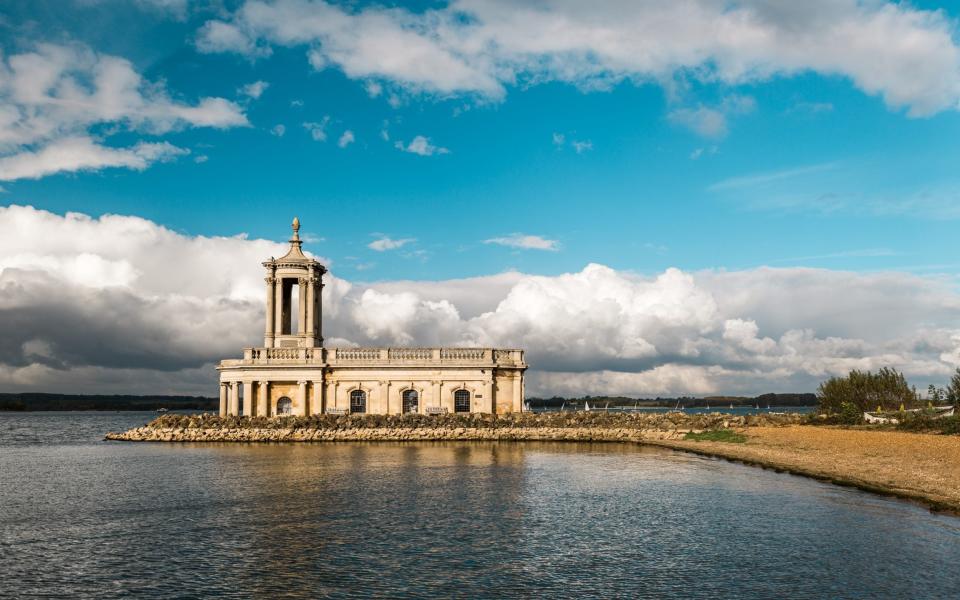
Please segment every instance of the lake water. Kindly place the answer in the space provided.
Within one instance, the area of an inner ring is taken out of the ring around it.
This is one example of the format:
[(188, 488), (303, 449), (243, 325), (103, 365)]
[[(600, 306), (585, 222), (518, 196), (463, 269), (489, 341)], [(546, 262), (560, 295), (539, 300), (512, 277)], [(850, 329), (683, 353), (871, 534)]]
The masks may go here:
[(218, 596), (275, 598), (421, 597), (844, 598), (956, 598), (960, 587), (960, 518), (933, 514), (915, 505), (771, 471), (665, 450), (613, 444), (501, 443), (359, 443), (300, 445), (199, 445), (102, 442), (102, 434), (146, 423), (152, 413), (0, 413), (0, 597), (97, 597), (188, 598)]

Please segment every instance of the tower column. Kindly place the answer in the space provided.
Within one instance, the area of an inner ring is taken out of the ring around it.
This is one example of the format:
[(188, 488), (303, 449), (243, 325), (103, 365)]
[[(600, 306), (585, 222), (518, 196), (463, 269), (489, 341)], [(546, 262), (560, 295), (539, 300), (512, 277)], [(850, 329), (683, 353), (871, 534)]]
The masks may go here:
[(298, 303), (298, 316), (297, 320), (298, 328), (298, 334), (303, 335), (307, 333), (307, 319), (308, 307), (306, 302), (308, 282), (308, 278), (302, 277), (298, 279), (298, 294), (299, 298)]
[(312, 397), (310, 409), (310, 414), (323, 414), (325, 409), (323, 401), (324, 389), (324, 381), (315, 381), (311, 383), (312, 393)]
[(275, 293), (274, 296), (274, 336), (278, 337), (282, 335), (283, 311), (283, 279), (277, 276), (274, 288)]
[(310, 275), (307, 279), (307, 285), (305, 306), (306, 310), (305, 327), (305, 331), (309, 334), (306, 343), (306, 347), (314, 347), (316, 335), (315, 320), (315, 280), (313, 274), (313, 270), (311, 267)]
[(275, 279), (272, 275), (265, 278), (266, 286), (266, 308), (265, 337), (264, 346), (268, 348), (273, 347), (274, 333), (275, 328), (274, 321), (275, 314), (274, 303), (276, 293), (275, 290)]
[(227, 415), (228, 401), (228, 388), (224, 383), (220, 383), (219, 388), (219, 416), (223, 417)]

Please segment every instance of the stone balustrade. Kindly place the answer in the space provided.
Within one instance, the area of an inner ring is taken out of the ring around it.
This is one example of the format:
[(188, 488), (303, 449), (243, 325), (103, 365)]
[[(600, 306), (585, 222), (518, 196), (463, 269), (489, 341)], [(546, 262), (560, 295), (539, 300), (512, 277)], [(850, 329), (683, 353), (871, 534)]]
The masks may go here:
[(524, 366), (523, 350), (513, 349), (467, 348), (426, 348), (416, 347), (378, 348), (262, 347), (258, 348), (245, 348), (243, 359), (230, 359), (222, 361), (221, 366), (266, 365), (293, 365), (297, 364), (343, 366), (358, 364), (368, 365), (453, 366), (459, 365), (474, 366), (481, 365)]

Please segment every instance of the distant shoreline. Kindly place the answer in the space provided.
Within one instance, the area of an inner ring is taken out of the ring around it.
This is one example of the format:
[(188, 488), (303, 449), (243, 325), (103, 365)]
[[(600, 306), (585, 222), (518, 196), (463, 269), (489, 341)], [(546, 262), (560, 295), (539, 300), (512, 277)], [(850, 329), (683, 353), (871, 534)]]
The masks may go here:
[(0, 412), (51, 412), (84, 411), (155, 411), (164, 408), (170, 410), (201, 410), (214, 411), (218, 410), (218, 398), (195, 396), (149, 395), (142, 396), (134, 395), (80, 395), (45, 393), (0, 393)]

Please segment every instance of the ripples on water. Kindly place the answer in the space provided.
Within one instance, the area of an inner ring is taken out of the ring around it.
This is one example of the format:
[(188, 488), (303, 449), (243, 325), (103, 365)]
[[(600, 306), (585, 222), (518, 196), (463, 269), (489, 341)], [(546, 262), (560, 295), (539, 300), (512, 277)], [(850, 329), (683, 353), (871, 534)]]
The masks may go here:
[(0, 597), (193, 597), (216, 596), (257, 597), (678, 597), (691, 598), (956, 597), (960, 584), (960, 518), (932, 514), (913, 505), (787, 475), (664, 450), (612, 444), (459, 443), (268, 445), (196, 445), (108, 443), (99, 441), (104, 432), (142, 424), (152, 416), (145, 413), (0, 414)]

